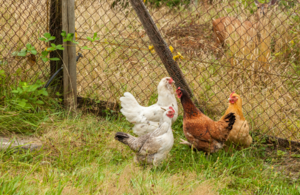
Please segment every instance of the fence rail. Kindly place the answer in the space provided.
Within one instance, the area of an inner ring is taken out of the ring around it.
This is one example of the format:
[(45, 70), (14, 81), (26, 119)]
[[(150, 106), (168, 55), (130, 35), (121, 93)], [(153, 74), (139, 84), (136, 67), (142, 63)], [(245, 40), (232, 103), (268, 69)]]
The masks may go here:
[[(145, 0), (145, 4), (159, 31), (169, 47), (172, 53), (196, 99), (208, 115), (214, 119), (219, 119), (226, 110), (228, 97), (233, 90), (243, 98), (243, 112), (249, 122), (252, 131), (300, 142), (300, 97), (299, 93), (300, 57), (300, 15), (299, 2), (295, 0), (281, 1), (264, 4), (249, 0), (234, 1), (230, 0), (216, 1), (186, 1), (164, 0)], [(148, 105), (154, 102), (157, 96), (156, 87), (161, 78), (168, 74), (135, 12), (127, 0), (108, 0), (104, 1), (90, 0), (75, 0), (75, 18), (76, 38), (79, 43), (76, 52), (81, 52), (84, 56), (77, 64), (77, 90), (78, 96), (98, 101), (117, 102), (124, 92), (130, 91), (142, 105)], [(38, 39), (44, 32), (48, 32), (51, 17), (50, 0), (37, 1), (31, 0), (0, 1), (2, 5), (0, 9), (2, 17), (0, 21), (1, 28), (0, 37), (0, 66), (12, 73), (20, 70), (27, 73), (28, 77), (34, 78), (39, 77), (46, 80), (51, 76), (49, 63), (44, 63), (36, 56), (37, 61), (31, 64), (30, 57), (25, 58), (18, 58), (13, 53), (20, 50), (28, 43), (34, 45), (39, 52), (46, 48)], [(99, 39), (91, 43), (86, 37), (92, 37), (96, 32)], [(83, 46), (91, 47), (91, 50), (82, 50)]]

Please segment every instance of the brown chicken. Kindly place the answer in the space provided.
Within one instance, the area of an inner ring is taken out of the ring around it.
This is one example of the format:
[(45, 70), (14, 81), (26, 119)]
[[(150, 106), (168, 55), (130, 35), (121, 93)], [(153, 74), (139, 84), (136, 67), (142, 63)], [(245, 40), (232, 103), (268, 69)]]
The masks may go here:
[(243, 148), (249, 147), (250, 146), (252, 142), (252, 138), (249, 134), (249, 127), (248, 123), (244, 117), (243, 115), (242, 106), (242, 100), (240, 96), (234, 92), (232, 92), (228, 100), (229, 104), (228, 108), (225, 113), (224, 116), (222, 116), (221, 120), (225, 119), (226, 115), (229, 113), (234, 113), (236, 116), (236, 120), (230, 133), (228, 137), (228, 139), (226, 143), (228, 145), (232, 143), (239, 146)]
[(188, 141), (189, 142), (182, 140), (181, 144), (185, 144), (189, 145), (198, 150), (207, 152), (208, 153), (213, 153), (218, 151), (218, 150), (223, 148), (223, 143), (226, 141), (235, 121), (235, 117), (234, 113), (227, 114), (224, 118), (219, 121), (214, 121), (207, 116), (202, 113), (194, 104), (190, 98), (188, 93), (184, 90), (179, 87), (176, 91), (178, 98), (180, 98), (184, 111), (183, 126), (183, 130), (184, 134)]

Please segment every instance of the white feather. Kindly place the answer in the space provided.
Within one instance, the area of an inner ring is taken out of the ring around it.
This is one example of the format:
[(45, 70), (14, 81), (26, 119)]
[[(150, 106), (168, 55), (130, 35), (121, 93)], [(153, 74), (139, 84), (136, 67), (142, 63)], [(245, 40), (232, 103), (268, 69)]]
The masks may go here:
[(157, 88), (158, 92), (158, 99), (157, 103), (150, 106), (146, 107), (140, 105), (132, 94), (128, 92), (125, 92), (123, 97), (120, 98), (122, 110), (121, 111), (128, 121), (135, 124), (133, 131), (136, 134), (140, 136), (153, 131), (158, 128), (160, 119), (161, 119), (164, 112), (161, 108), (162, 107), (166, 109), (171, 106), (175, 109), (175, 114), (171, 122), (175, 122), (178, 116), (178, 107), (177, 103), (172, 87), (168, 82), (166, 77), (161, 80)]

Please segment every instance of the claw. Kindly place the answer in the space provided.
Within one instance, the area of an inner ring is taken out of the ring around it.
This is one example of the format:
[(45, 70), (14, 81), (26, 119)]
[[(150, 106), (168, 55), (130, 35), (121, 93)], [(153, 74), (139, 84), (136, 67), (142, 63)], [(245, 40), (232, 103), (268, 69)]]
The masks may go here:
[(180, 144), (182, 144), (192, 146), (192, 144), (185, 140), (181, 139), (179, 140), (181, 140)]

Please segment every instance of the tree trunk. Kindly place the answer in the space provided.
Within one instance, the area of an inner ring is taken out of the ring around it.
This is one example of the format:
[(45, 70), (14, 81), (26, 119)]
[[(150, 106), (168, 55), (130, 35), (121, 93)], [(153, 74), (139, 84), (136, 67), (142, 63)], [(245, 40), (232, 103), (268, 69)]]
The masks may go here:
[[(50, 42), (57, 45), (63, 43), (63, 40), (61, 35), (62, 29), (62, 0), (51, 0), (50, 5), (50, 15), (49, 28), (50, 26), (49, 32), (51, 35), (56, 37), (56, 39)], [(50, 53), (50, 58), (59, 58), (62, 60), (58, 61), (50, 61), (50, 78), (62, 65), (63, 51), (59, 50)], [(55, 87), (55, 91), (59, 91), (62, 95), (63, 91), (63, 75), (62, 70), (56, 77), (52, 83), (51, 85)]]
[[(182, 72), (177, 63), (173, 60), (173, 56), (166, 43), (162, 37), (154, 22), (144, 4), (141, 0), (130, 0), (130, 2), (137, 14), (139, 18), (142, 23), (144, 28), (152, 43), (154, 47), (155, 51), (156, 51), (170, 76), (172, 77), (175, 82), (175, 85), (184, 89), (188, 92), (191, 97), (193, 97), (192, 92), (185, 79)], [(194, 101), (198, 106), (198, 103), (196, 99)]]

